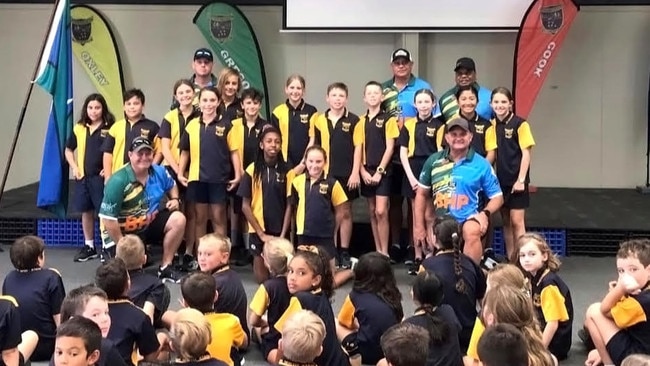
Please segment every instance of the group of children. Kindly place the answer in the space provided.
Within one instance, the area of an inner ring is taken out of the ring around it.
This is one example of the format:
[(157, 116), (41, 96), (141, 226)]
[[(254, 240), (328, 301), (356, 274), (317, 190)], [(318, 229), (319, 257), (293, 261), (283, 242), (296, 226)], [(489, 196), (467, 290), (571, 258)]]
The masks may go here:
[[(191, 365), (241, 365), (249, 344), (256, 343), (269, 364), (292, 365), (478, 365), (479, 361), (490, 366), (509, 365), (554, 366), (569, 355), (574, 314), (570, 291), (558, 274), (559, 262), (541, 235), (527, 233), (517, 240), (519, 259), (516, 264), (498, 264), (486, 274), (459, 250), (462, 245), (458, 224), (451, 218), (435, 222), (436, 248), (424, 262), (414, 281), (410, 295), (417, 310), (412, 314), (404, 314), (402, 299), (389, 259), (376, 251), (362, 255), (354, 269), (354, 282), (337, 315), (330, 305), (336, 283), (328, 252), (316, 246), (294, 246), (287, 239), (272, 237), (263, 245), (261, 257), (269, 275), (249, 302), (238, 274), (229, 267), (230, 241), (220, 234), (207, 234), (199, 239), (198, 256), (199, 271), (187, 275), (181, 282), (181, 311), (171, 311), (169, 290), (156, 276), (142, 271), (146, 258), (144, 244), (137, 236), (127, 235), (117, 243), (117, 256), (98, 267), (94, 282), (66, 293), (59, 272), (45, 266), (44, 244), (37, 236), (20, 237), (9, 250), (14, 269), (4, 279), (0, 308), (0, 345), (4, 365), (20, 365), (24, 360), (43, 361), (52, 358), (55, 365), (137, 365), (139, 361), (177, 363)], [(616, 261), (619, 275), (602, 301), (587, 308), (585, 326), (596, 348), (589, 353), (587, 365), (619, 365), (631, 354), (650, 354), (650, 326), (647, 321), (650, 298), (647, 291), (650, 278), (650, 239), (622, 242)], [(422, 362), (410, 358), (416, 343), (400, 348), (398, 335), (410, 330), (426, 335)], [(506, 353), (499, 348), (523, 339), (524, 349)], [(388, 343), (390, 333), (398, 339)]]

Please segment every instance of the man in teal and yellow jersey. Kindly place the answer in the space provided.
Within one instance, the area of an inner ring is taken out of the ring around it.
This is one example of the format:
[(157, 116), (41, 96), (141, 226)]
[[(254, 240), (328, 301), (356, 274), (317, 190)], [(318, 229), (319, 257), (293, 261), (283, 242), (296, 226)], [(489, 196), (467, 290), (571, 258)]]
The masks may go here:
[(476, 109), (476, 113), (487, 120), (492, 120), (492, 108), (490, 104), (491, 94), (491, 90), (481, 86), (477, 82), (476, 66), (474, 60), (468, 57), (463, 57), (457, 60), (454, 68), (456, 85), (444, 93), (439, 99), (439, 104), (443, 121), (449, 121), (454, 115), (458, 114), (459, 108), (455, 95), (459, 86), (473, 85), (478, 91), (478, 103)]
[(129, 89), (124, 94), (124, 119), (119, 120), (112, 125), (102, 147), (104, 154), (103, 158), (104, 178), (106, 182), (112, 174), (129, 162), (128, 151), (129, 147), (136, 137), (142, 137), (147, 138), (151, 143), (156, 153), (153, 162), (157, 164), (162, 160), (162, 154), (159, 147), (159, 140), (157, 136), (159, 129), (158, 123), (148, 119), (144, 116), (143, 111), (145, 100), (144, 93), (139, 89)]

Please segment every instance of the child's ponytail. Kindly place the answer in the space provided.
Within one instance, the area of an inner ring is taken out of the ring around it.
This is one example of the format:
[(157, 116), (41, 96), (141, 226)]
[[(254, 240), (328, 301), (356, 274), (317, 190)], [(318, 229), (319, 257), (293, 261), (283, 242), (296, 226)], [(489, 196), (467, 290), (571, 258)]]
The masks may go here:
[(460, 240), (458, 232), (454, 232), (451, 237), (452, 237), (453, 246), (454, 254), (453, 261), (454, 259), (454, 270), (456, 278), (455, 290), (459, 293), (463, 294), (467, 292), (467, 285), (462, 275), (461, 257), (460, 246)]

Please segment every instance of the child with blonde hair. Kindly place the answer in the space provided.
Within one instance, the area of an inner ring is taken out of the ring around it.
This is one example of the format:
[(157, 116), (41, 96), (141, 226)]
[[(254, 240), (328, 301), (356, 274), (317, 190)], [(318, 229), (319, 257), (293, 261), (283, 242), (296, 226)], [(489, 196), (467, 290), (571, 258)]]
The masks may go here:
[(543, 343), (558, 360), (565, 360), (571, 347), (572, 339), (573, 305), (570, 290), (566, 284), (557, 273), (560, 267), (560, 261), (552, 251), (544, 238), (538, 234), (532, 233), (526, 233), (517, 240), (516, 246), (519, 252), (519, 264), (530, 280), (532, 297), (537, 319), (543, 332)]
[(314, 313), (308, 310), (301, 310), (291, 315), (285, 322), (279, 342), (279, 350), (283, 356), (278, 365), (288, 366), (292, 365), (315, 366), (314, 360), (322, 353), (323, 349), (322, 345), (324, 341), (326, 332), (324, 323), (322, 319)]
[(250, 307), (249, 323), (260, 342), (261, 351), (265, 359), (272, 364), (278, 362), (278, 342), (281, 336), (274, 326), (288, 307), (291, 299), (291, 295), (288, 288), (286, 274), (288, 270), (288, 264), (292, 259), (294, 251), (293, 245), (287, 240), (282, 238), (273, 238), (264, 245), (262, 255), (263, 260), (271, 276), (260, 285), (251, 302)]
[(227, 366), (225, 362), (214, 358), (207, 352), (207, 348), (211, 341), (211, 330), (210, 325), (204, 316), (200, 311), (189, 308), (185, 308), (178, 311), (170, 333), (170, 346), (176, 355), (176, 359), (175, 364), (181, 364), (187, 366)]
[(621, 366), (650, 366), (650, 355), (642, 354), (633, 354), (626, 357), (621, 364)]

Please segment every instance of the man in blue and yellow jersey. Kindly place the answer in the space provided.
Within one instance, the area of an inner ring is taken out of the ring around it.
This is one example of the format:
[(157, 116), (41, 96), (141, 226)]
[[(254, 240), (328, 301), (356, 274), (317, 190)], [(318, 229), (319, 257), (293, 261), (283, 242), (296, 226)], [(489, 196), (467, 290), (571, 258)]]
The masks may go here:
[[(115, 244), (126, 234), (134, 234), (140, 236), (144, 243), (151, 244), (162, 242), (163, 248), (163, 257), (157, 274), (163, 281), (178, 283), (180, 277), (172, 268), (172, 262), (184, 236), (186, 218), (179, 210), (179, 192), (174, 179), (170, 176), (165, 167), (152, 164), (154, 153), (151, 141), (144, 137), (138, 137), (131, 143), (128, 154), (129, 163), (117, 171), (106, 183), (103, 200), (99, 212), (102, 241), (102, 262), (115, 256)], [(161, 201), (165, 196), (168, 200), (161, 209)]]
[[(425, 162), (419, 178), (419, 186), (414, 203), (414, 239), (425, 245), (426, 231), (424, 213), (427, 201), (433, 196), (436, 217), (451, 216), (461, 224), (464, 241), (464, 252), (478, 264), (481, 260), (483, 252), (481, 237), (487, 231), (490, 215), (498, 211), (503, 204), (503, 195), (497, 178), (489, 162), (473, 150), (470, 146), (472, 138), (468, 121), (460, 117), (456, 117), (448, 122), (445, 138), (448, 147), (430, 156)], [(485, 192), (489, 200), (483, 210), (478, 213), (479, 205), (478, 196), (481, 191)]]
[(474, 60), (468, 57), (463, 57), (457, 60), (454, 68), (456, 85), (444, 93), (439, 99), (439, 104), (442, 115), (441, 120), (448, 121), (459, 112), (459, 106), (455, 96), (456, 92), (460, 86), (473, 85), (478, 91), (478, 103), (476, 107), (476, 113), (486, 120), (492, 119), (492, 108), (490, 104), (491, 94), (491, 90), (481, 86), (477, 82), (476, 66)]

